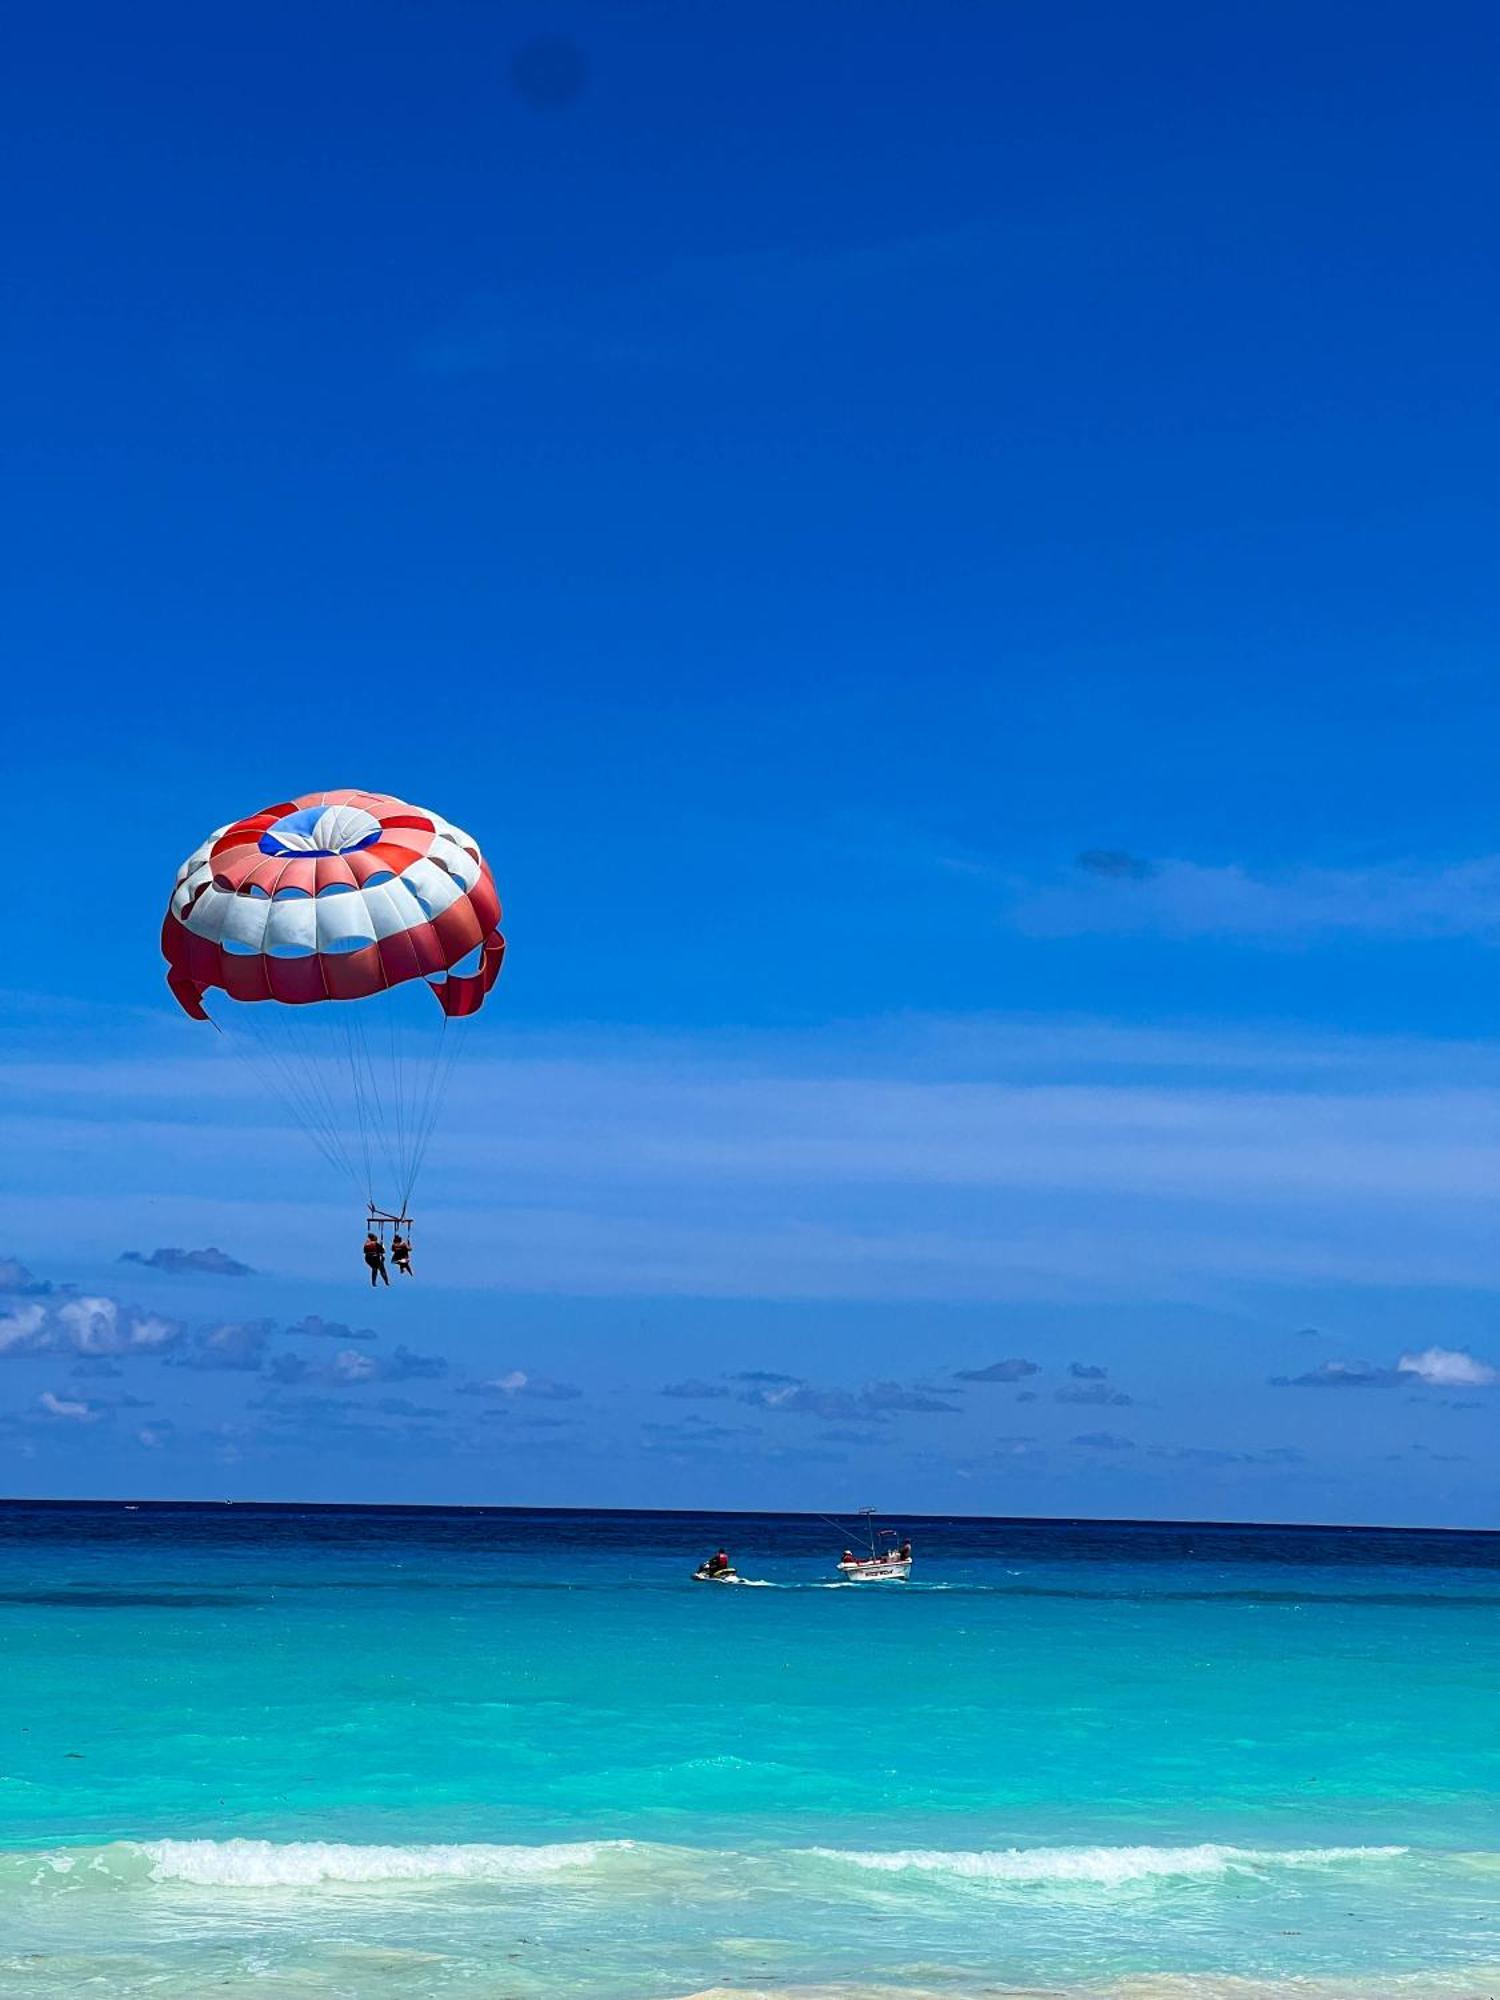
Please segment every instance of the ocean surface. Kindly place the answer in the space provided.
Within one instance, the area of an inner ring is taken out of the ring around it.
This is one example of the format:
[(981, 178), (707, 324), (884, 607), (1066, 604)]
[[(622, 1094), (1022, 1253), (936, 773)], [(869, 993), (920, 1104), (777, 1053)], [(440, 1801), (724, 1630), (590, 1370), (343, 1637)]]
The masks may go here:
[[(1456, 1534), (907, 1519), (917, 1563), (910, 1584), (844, 1585), (832, 1569), (844, 1537), (818, 1518), (13, 1505), (0, 1509), (0, 1996), (188, 1996), (664, 2000), (690, 1995), (1115, 1995), (1123, 2000), (1500, 1994), (1500, 1538)], [(722, 1540), (756, 1589), (699, 1586), (689, 1571)]]

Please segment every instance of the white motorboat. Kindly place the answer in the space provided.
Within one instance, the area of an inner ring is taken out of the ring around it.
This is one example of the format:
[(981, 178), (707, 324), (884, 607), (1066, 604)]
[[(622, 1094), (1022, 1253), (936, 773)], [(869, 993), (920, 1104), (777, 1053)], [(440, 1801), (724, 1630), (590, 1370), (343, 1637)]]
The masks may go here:
[(911, 1559), (876, 1556), (863, 1559), (841, 1560), (837, 1567), (846, 1580), (859, 1582), (908, 1580), (911, 1572)]
[(869, 1582), (878, 1581), (905, 1581), (909, 1579), (912, 1565), (911, 1543), (908, 1539), (901, 1538), (892, 1530), (875, 1530), (875, 1509), (861, 1509), (866, 1524), (868, 1555), (857, 1555), (847, 1548), (837, 1565), (840, 1575), (847, 1581)]

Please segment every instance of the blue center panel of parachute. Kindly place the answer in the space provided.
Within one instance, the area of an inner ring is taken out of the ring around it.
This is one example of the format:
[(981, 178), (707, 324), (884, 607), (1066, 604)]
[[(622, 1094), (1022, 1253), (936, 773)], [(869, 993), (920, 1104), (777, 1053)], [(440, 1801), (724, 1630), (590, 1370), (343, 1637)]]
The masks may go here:
[[(381, 838), (382, 829), (377, 822), (368, 832), (337, 847), (308, 846), (307, 841), (330, 808), (312, 805), (284, 815), (262, 834), (258, 844), (261, 850), (269, 855), (282, 857), (329, 858), (335, 855), (356, 852), (373, 844)], [(293, 836), (289, 840), (279, 836)]]

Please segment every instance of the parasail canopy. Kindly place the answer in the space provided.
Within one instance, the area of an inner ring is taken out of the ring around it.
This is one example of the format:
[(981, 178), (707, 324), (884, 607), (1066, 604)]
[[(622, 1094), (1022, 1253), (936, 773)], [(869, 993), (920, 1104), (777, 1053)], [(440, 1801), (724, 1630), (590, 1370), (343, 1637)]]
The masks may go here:
[(189, 1015), (208, 1020), (203, 994), (216, 986), (238, 1001), (271, 1000), (293, 1005), (367, 998), (411, 979), (426, 978), (447, 1015), (477, 1012), (499, 973), (505, 947), (499, 930), (500, 904), (492, 877), (474, 839), (437, 814), (377, 792), (338, 790), (304, 795), (220, 827), (181, 866), (161, 934), (170, 988)]

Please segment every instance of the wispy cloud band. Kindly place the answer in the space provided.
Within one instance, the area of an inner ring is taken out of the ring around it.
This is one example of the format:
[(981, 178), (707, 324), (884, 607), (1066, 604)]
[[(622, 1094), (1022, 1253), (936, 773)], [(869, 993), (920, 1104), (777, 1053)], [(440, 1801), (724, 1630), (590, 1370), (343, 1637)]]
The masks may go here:
[(1011, 883), (1006, 894), (1011, 921), (1033, 936), (1068, 936), (1100, 932), (1152, 934), (1180, 938), (1234, 937), (1265, 942), (1301, 943), (1336, 936), (1389, 940), (1473, 939), (1488, 944), (1500, 943), (1500, 855), (1484, 855), (1441, 865), (1396, 861), (1358, 867), (1295, 866), (1276, 871), (1174, 858), (1153, 860), (1108, 850), (1089, 850), (1079, 857), (1078, 866), (1050, 880)]

